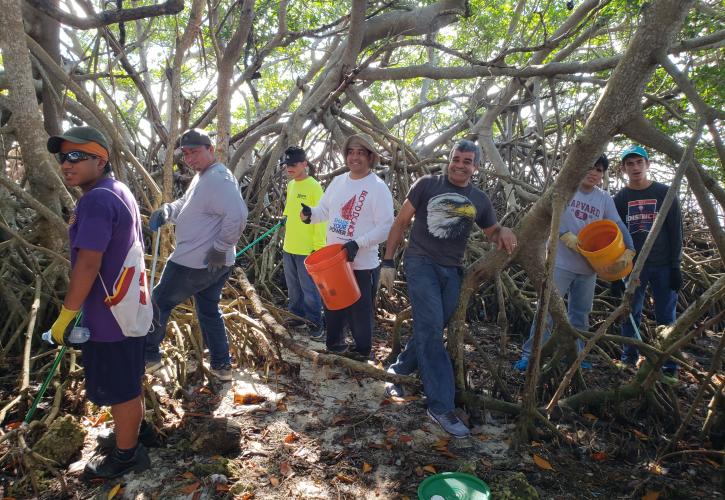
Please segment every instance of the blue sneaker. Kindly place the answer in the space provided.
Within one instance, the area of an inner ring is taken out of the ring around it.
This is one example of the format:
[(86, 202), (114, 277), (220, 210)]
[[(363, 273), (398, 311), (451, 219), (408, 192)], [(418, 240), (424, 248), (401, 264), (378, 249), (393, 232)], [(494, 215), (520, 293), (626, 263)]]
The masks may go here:
[(514, 365), (514, 369), (515, 369), (521, 372), (525, 372), (527, 370), (528, 366), (528, 358), (521, 358), (521, 359), (517, 361)]
[(428, 408), (427, 413), (432, 420), (440, 425), (442, 429), (456, 438), (465, 438), (470, 435), (470, 431), (466, 425), (458, 418), (453, 410), (447, 412), (443, 414), (435, 414)]

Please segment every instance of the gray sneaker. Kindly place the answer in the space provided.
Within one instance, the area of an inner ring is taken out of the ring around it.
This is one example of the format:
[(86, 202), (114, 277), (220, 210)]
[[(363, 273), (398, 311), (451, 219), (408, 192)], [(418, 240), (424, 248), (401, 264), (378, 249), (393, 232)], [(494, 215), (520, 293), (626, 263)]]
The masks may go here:
[(465, 438), (470, 435), (470, 431), (464, 423), (458, 418), (453, 410), (450, 411), (443, 414), (435, 414), (428, 409), (427, 413), (430, 418), (441, 426), (441, 428), (454, 437), (459, 438)]
[(309, 334), (309, 338), (314, 341), (324, 342), (326, 339), (326, 334), (325, 330), (323, 326), (313, 327)]
[(228, 382), (233, 380), (233, 377), (231, 367), (229, 364), (222, 366), (218, 368), (210, 368), (210, 373), (223, 382)]

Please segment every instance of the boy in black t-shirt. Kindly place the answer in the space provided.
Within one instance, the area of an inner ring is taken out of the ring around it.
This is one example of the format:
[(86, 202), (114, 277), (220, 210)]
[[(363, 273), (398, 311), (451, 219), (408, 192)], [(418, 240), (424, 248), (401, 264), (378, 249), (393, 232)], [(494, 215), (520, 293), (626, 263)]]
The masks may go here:
[[(646, 288), (649, 286), (654, 300), (657, 325), (668, 325), (674, 322), (676, 313), (677, 293), (683, 284), (680, 266), (682, 247), (682, 222), (679, 202), (676, 197), (666, 217), (664, 225), (657, 236), (640, 275), (640, 283), (634, 293), (632, 301), (632, 314), (635, 324), (639, 324), (643, 306)], [(648, 179), (649, 158), (645, 149), (637, 145), (631, 145), (620, 154), (623, 169), (628, 178), (628, 185), (613, 198), (620, 216), (631, 234), (638, 256), (653, 225), (668, 190), (669, 186)], [(636, 346), (625, 345), (622, 359), (624, 363), (635, 365), (640, 356)], [(634, 327), (630, 321), (625, 321), (621, 329), (622, 336), (635, 337)], [(662, 370), (669, 375), (675, 375), (676, 364), (671, 360), (667, 360)]]

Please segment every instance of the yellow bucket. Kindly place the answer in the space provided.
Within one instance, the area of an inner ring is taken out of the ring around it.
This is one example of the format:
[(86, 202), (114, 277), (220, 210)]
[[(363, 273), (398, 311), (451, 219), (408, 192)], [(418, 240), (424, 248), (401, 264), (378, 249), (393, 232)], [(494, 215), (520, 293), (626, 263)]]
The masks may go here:
[(584, 256), (600, 278), (609, 281), (615, 281), (626, 277), (631, 271), (633, 266), (631, 261), (627, 267), (617, 274), (610, 274), (606, 272), (607, 267), (619, 259), (626, 249), (621, 232), (617, 224), (610, 220), (603, 219), (592, 222), (583, 228), (578, 235), (578, 250)]

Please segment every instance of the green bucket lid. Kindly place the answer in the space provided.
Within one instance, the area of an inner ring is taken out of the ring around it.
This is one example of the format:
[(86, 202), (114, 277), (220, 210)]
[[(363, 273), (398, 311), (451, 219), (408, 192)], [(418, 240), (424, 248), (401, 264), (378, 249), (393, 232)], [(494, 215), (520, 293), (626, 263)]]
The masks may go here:
[(491, 496), (490, 490), (487, 484), (478, 478), (469, 474), (457, 472), (444, 472), (427, 478), (418, 486), (418, 496), (419, 500), (490, 500)]

